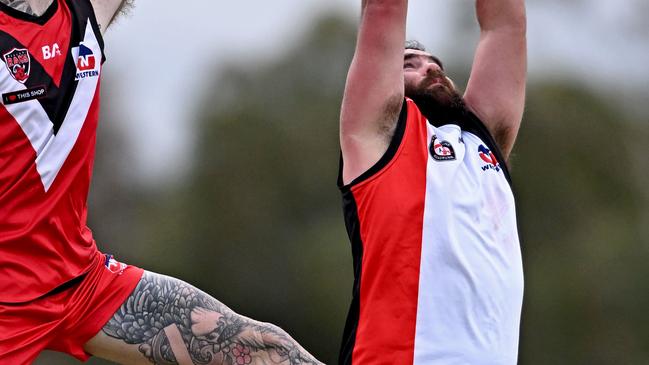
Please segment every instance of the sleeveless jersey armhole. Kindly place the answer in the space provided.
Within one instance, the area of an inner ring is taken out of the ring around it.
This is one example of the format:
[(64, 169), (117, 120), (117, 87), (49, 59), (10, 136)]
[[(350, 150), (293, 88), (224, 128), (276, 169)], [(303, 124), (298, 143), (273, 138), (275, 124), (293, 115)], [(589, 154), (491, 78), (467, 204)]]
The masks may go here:
[(380, 159), (371, 167), (366, 171), (346, 185), (343, 182), (343, 172), (344, 162), (341, 151), (339, 162), (339, 170), (337, 184), (340, 190), (345, 191), (349, 190), (354, 186), (362, 182), (367, 180), (375, 175), (387, 166), (393, 159), (400, 147), (405, 133), (408, 116), (408, 102), (405, 98), (397, 121), (397, 125), (394, 134), (386, 151)]
[[(105, 50), (103, 35), (101, 31), (100, 27), (95, 14), (94, 8), (90, 0), (64, 0), (72, 11), (76, 11), (76, 14), (87, 14), (88, 21), (89, 21), (94, 32), (101, 50), (101, 61), (102, 65), (106, 61)], [(84, 29), (80, 29), (82, 33)]]

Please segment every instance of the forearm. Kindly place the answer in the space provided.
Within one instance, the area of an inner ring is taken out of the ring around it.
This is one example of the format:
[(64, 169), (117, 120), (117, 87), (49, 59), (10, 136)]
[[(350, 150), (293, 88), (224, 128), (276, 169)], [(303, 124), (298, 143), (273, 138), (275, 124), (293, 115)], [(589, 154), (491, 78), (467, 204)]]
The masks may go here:
[(476, 0), (476, 13), (479, 25), (482, 32), (498, 30), (510, 30), (525, 34), (526, 22), (525, 0)]
[(408, 0), (363, 0), (362, 5), (361, 21), (359, 29), (355, 58), (377, 58), (372, 62), (363, 66), (368, 67), (372, 67), (374, 62), (380, 62), (379, 67), (390, 67), (401, 72), (403, 60), (403, 46), (405, 39), (405, 29), (408, 4)]
[(385, 12), (394, 12), (394, 16), (400, 17), (401, 13), (404, 17), (407, 10), (408, 4), (408, 0), (362, 0), (362, 16), (364, 16), (367, 9), (371, 9), (378, 10)]

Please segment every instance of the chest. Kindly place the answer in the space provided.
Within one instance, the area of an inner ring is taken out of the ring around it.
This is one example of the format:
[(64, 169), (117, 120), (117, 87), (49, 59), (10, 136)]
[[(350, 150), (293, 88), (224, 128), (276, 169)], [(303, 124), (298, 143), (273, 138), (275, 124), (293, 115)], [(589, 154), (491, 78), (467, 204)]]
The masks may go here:
[(428, 124), (426, 136), (426, 146), (428, 154), (426, 172), (426, 199), (441, 209), (469, 215), (474, 219), (493, 217), (501, 217), (514, 209), (514, 197), (503, 164), (485, 141), (474, 134), (463, 130), (455, 125), (436, 127)]

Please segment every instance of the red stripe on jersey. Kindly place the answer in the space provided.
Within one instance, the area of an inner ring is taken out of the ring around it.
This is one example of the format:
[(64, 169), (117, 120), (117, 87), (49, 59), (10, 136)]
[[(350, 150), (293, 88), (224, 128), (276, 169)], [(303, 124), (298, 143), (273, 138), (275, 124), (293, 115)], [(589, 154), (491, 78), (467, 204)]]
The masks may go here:
[(414, 354), (414, 342), (417, 308), (423, 219), (426, 183), (427, 147), (426, 121), (412, 101), (408, 100), (406, 128), (401, 144), (394, 157), (384, 168), (368, 179), (350, 188), (357, 205), (363, 251), (360, 287), (360, 303), (359, 318), (352, 359), (352, 364), (412, 364)]
[[(3, 12), (0, 12), (0, 24), (11, 24), (9, 34), (28, 49), (33, 61), (39, 62), (58, 88), (60, 85), (61, 79), (69, 47), (72, 19), (69, 8), (63, 4), (64, 0), (56, 0), (58, 3), (58, 7), (55, 13), (45, 24), (41, 25), (36, 23), (15, 18)], [(0, 49), (1, 52), (0, 57), (3, 57), (4, 53), (11, 51), (10, 49)], [(38, 42), (34, 42), (37, 38)]]

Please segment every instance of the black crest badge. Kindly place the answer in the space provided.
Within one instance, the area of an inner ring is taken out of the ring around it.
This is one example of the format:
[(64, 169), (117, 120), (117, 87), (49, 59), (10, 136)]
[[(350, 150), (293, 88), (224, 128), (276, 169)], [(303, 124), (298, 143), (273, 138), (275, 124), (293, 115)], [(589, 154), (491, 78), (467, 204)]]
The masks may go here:
[(453, 146), (447, 141), (442, 140), (438, 139), (436, 135), (433, 135), (430, 146), (430, 151), (431, 155), (435, 160), (440, 161), (449, 161), (457, 159), (455, 153)]

